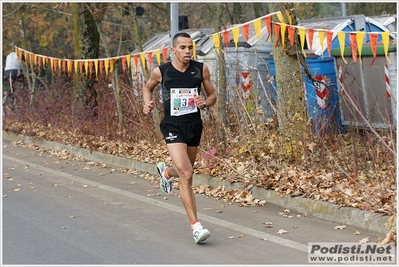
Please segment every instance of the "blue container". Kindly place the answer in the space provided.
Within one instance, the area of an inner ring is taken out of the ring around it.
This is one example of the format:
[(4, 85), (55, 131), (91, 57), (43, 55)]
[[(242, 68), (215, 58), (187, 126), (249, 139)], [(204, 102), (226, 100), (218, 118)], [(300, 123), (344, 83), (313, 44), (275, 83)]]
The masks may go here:
[[(306, 62), (310, 72), (313, 76), (313, 77), (322, 82), (314, 82), (308, 78), (308, 77), (303, 70), (304, 84), (306, 91), (305, 104), (308, 117), (311, 118), (314, 130), (317, 133), (338, 133), (342, 131), (337, 84), (335, 66), (333, 57), (324, 57), (324, 59), (320, 57), (307, 57)], [(269, 66), (270, 75), (276, 76), (275, 64), (273, 59), (269, 58), (267, 61)], [(274, 86), (277, 86), (274, 81)], [(327, 88), (324, 84), (329, 86)]]

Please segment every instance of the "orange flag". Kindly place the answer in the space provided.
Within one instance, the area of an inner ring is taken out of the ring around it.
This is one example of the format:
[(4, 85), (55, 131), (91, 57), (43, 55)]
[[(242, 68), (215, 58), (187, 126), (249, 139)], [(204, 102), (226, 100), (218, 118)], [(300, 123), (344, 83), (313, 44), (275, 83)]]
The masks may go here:
[(136, 55), (135, 53), (134, 58), (135, 72), (138, 72), (138, 57), (139, 57), (137, 53)]
[(91, 59), (89, 62), (89, 67), (90, 81), (92, 78), (92, 72), (93, 66), (93, 62)]
[(167, 62), (168, 48), (169, 47), (164, 47), (162, 50), (163, 60), (165, 64)]
[(308, 33), (309, 47), (309, 51), (310, 49), (309, 55), (313, 54), (312, 53), (313, 39), (314, 33), (314, 29), (308, 29)]
[(280, 24), (276, 24), (278, 23), (274, 24), (276, 39), (276, 47), (278, 46), (280, 37)]
[(223, 36), (225, 47), (228, 47), (228, 45), (230, 41), (229, 36), (230, 38), (230, 32), (231, 31), (227, 30), (223, 32)]
[(351, 32), (350, 35), (350, 44), (351, 48), (352, 56), (354, 62), (357, 62), (357, 54), (356, 37), (356, 33)]
[(268, 40), (271, 35), (271, 27), (272, 21), (271, 23), (272, 16), (266, 16), (265, 19), (265, 23), (267, 30), (268, 34), (268, 38), (267, 36), (266, 41)]
[(242, 27), (245, 39), (246, 39), (247, 42), (249, 38), (249, 26), (251, 25), (247, 24), (244, 24)]
[(328, 51), (328, 55), (329, 57), (331, 56), (332, 42), (333, 32), (331, 31), (327, 31), (326, 33), (327, 47)]
[(80, 75), (80, 79), (82, 79), (83, 69), (83, 64), (84, 66), (83, 61), (79, 61), (79, 67)]
[(372, 61), (370, 65), (370, 66), (373, 65), (374, 62), (376, 57), (376, 50), (378, 35), (377, 33), (370, 33), (370, 44), (373, 56), (374, 59)]
[(126, 57), (122, 57), (122, 59), (121, 63), (123, 72), (123, 77), (126, 73)]
[(38, 56), (38, 70), (40, 71), (41, 68), (42, 58), (41, 56)]
[(152, 62), (153, 52), (151, 51), (147, 53), (147, 57), (149, 68), (149, 70), (152, 70)]
[(289, 27), (288, 25), (288, 31), (290, 43), (292, 47), (295, 45), (295, 27), (294, 27), (290, 25)]
[(72, 66), (73, 62), (74, 61), (70, 60), (68, 62), (68, 71), (69, 75), (67, 76), (72, 77)]
[(67, 64), (66, 60), (62, 60), (62, 70), (64, 74), (64, 78), (66, 75), (66, 62)]

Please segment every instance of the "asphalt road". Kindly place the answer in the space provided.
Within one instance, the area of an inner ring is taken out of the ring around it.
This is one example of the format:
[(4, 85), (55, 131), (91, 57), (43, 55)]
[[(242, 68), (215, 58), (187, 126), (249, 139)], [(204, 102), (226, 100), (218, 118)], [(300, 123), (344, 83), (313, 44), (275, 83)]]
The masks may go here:
[[(212, 235), (204, 244), (194, 244), (188, 220), (178, 195), (178, 190), (174, 190), (175, 195), (166, 196), (152, 183), (141, 174), (126, 173), (108, 166), (99, 166), (87, 161), (59, 157), (53, 154), (30, 147), (18, 145), (11, 141), (3, 140), (3, 151), (2, 246), (2, 264), (7, 265), (78, 265), (89, 264), (94, 265), (115, 264), (136, 265), (162, 264), (235, 265), (308, 264), (308, 242), (357, 242), (368, 237), (371, 242), (385, 236), (363, 229), (349, 226), (341, 230), (334, 229), (340, 224), (323, 220), (291, 210), (284, 213), (285, 208), (266, 203), (263, 207), (242, 207), (237, 203), (230, 205), (222, 200), (200, 194), (196, 195), (199, 221), (209, 229)], [(280, 230), (288, 231), (282, 235)], [(273, 224), (267, 226), (266, 222)]]

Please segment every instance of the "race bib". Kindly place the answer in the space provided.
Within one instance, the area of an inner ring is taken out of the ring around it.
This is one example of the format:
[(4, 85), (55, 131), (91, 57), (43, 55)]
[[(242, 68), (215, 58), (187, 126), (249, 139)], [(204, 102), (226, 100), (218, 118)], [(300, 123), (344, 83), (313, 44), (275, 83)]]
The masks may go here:
[(197, 112), (197, 107), (195, 104), (194, 97), (196, 93), (197, 95), (197, 88), (180, 88), (174, 89), (173, 87), (170, 91), (171, 101), (171, 116), (179, 116)]

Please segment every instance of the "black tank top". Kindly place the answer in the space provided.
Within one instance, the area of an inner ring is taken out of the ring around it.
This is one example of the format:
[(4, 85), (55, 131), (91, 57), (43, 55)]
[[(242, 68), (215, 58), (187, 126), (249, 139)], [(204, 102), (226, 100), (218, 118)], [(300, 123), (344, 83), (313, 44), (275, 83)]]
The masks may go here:
[(198, 120), (202, 119), (201, 118), (199, 109), (194, 113), (178, 116), (171, 116), (171, 89), (193, 88), (197, 88), (197, 92), (198, 96), (200, 93), (202, 78), (203, 63), (191, 60), (190, 64), (185, 72), (181, 72), (174, 68), (170, 61), (159, 66), (161, 72), (162, 78), (161, 84), (162, 90), (162, 94), (164, 105), (164, 109), (165, 119), (169, 121), (174, 122), (184, 123)]

